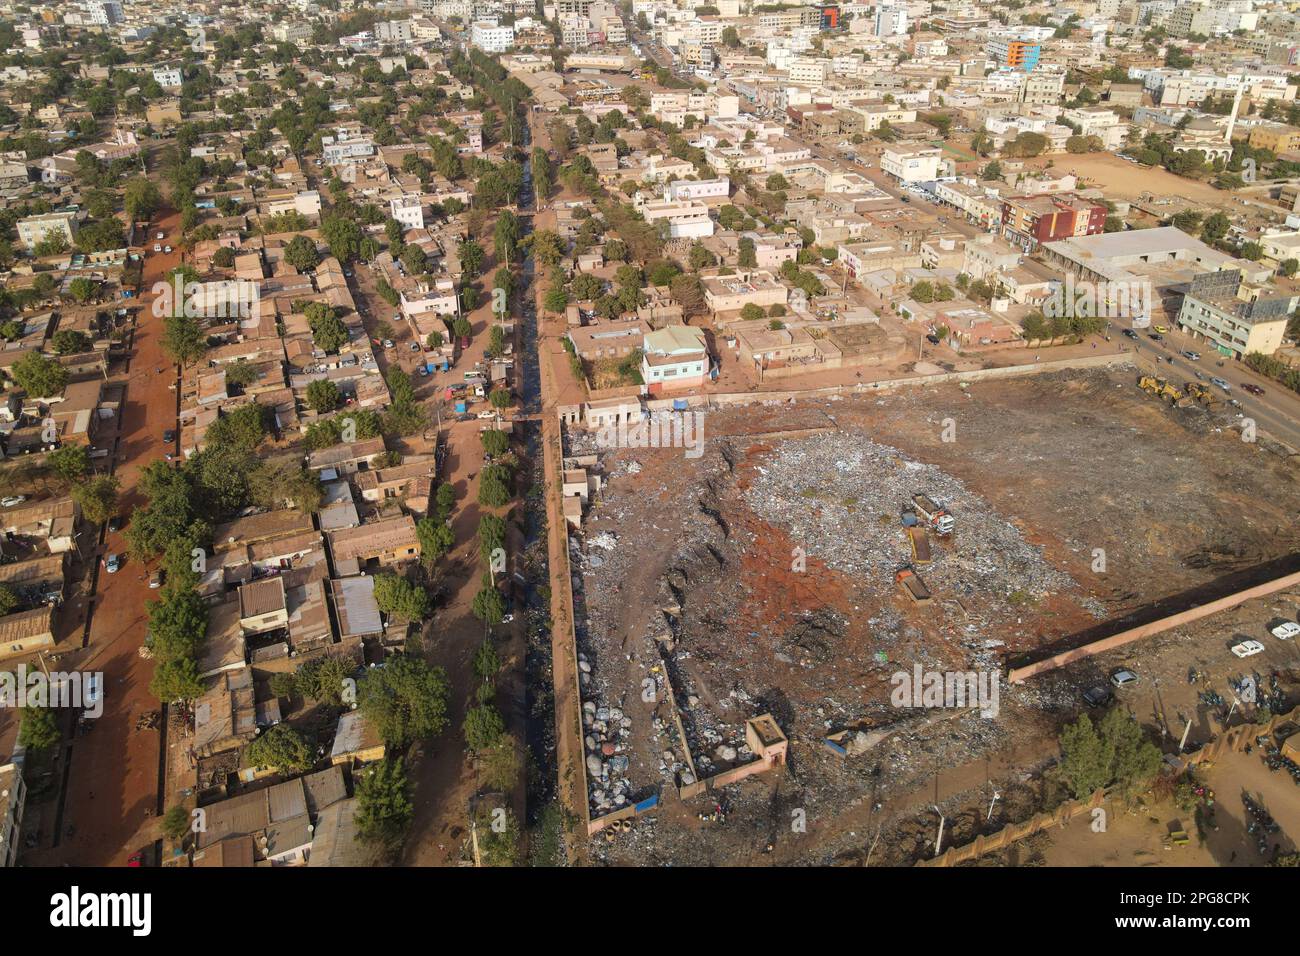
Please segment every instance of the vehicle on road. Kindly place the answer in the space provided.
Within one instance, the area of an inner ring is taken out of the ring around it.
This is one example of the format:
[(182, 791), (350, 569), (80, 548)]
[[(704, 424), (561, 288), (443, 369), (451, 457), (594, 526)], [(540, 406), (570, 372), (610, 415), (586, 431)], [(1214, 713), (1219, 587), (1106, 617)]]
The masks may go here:
[(382, 344), (385, 349), (391, 349), (395, 346), (391, 339), (384, 339)]
[(1288, 621), (1274, 627), (1270, 632), (1274, 637), (1283, 640), (1288, 640), (1300, 635), (1300, 624)]
[(20, 495), (11, 495), (0, 499), (0, 506), (9, 507), (15, 506), (22, 503), (26, 500), (26, 496)]
[(1217, 377), (1212, 377), (1210, 380), (1212, 384), (1223, 390), (1225, 392), (1231, 392), (1231, 385), (1227, 381)]
[(104, 565), (107, 573), (115, 573), (121, 568), (121, 560), (119, 555), (115, 553), (109, 553), (104, 560)]
[(168, 429), (163, 431), (163, 439), (164, 443), (170, 444), (175, 441), (175, 431), (171, 429)]
[(171, 254), (173, 248), (169, 245), (165, 245), (163, 250), (165, 254)]
[(1118, 669), (1113, 671), (1110, 677), (1111, 684), (1117, 688), (1121, 688), (1139, 683), (1139, 677), (1133, 671), (1126, 669)]
[(926, 340), (935, 345), (939, 345), (941, 341), (937, 335), (931, 333), (926, 335)]
[(162, 248), (161, 244), (155, 243), (152, 250), (156, 253), (162, 253)]
[(156, 233), (156, 239), (160, 241), (166, 239), (165, 232), (160, 231)]
[(1234, 645), (1230, 648), (1231, 652), (1236, 656), (1240, 658), (1246, 658), (1263, 652), (1265, 648), (1261, 642), (1254, 640), (1246, 640)]
[(1149, 333), (1149, 339), (1156, 341), (1163, 341), (1164, 336), (1157, 332)]
[(1200, 353), (1192, 350), (1183, 350), (1182, 354), (1191, 361), (1199, 361), (1201, 357)]
[(1133, 339), (1138, 339), (1138, 334), (1132, 329), (1123, 329), (1122, 334), (1126, 337)]
[(1159, 326), (1155, 326), (1155, 331), (1161, 333), (1162, 335), (1168, 333), (1168, 328), (1162, 325), (1157, 325)]
[(1252, 395), (1261, 396), (1265, 394), (1265, 389), (1252, 383), (1242, 383), (1242, 389)]

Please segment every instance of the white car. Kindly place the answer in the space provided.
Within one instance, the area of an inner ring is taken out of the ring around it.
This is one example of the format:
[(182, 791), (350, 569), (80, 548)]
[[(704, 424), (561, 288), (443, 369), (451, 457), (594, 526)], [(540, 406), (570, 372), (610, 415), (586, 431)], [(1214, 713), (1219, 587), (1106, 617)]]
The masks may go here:
[(1283, 640), (1288, 640), (1295, 637), (1300, 636), (1300, 624), (1293, 622), (1285, 622), (1273, 628), (1270, 633), (1276, 638)]
[(1139, 682), (1138, 675), (1127, 669), (1120, 669), (1113, 672), (1110, 678), (1112, 685), (1118, 688), (1122, 688)]
[(167, 254), (171, 254), (172, 250), (172, 248), (169, 244), (164, 247), (164, 253)]
[(1225, 392), (1230, 392), (1232, 386), (1228, 382), (1218, 377), (1212, 377), (1210, 380), (1212, 384), (1223, 390)]
[(477, 418), (483, 420), (496, 418), (496, 412), (485, 410), (477, 413)]
[(1231, 652), (1236, 656), (1240, 658), (1244, 658), (1255, 655), (1264, 651), (1265, 647), (1261, 642), (1254, 640), (1247, 640), (1231, 646)]
[(162, 253), (162, 248), (161, 244), (155, 243), (152, 250), (156, 253)]
[(22, 503), (26, 500), (26, 496), (20, 495), (13, 496), (8, 496), (0, 499), (0, 506), (9, 507), (15, 506)]
[(88, 709), (93, 709), (100, 701), (102, 690), (100, 683), (100, 674), (92, 672), (86, 678), (84, 686), (84, 703)]
[(165, 239), (165, 233), (161, 231), (156, 233), (156, 239), (161, 241), (161, 240)]

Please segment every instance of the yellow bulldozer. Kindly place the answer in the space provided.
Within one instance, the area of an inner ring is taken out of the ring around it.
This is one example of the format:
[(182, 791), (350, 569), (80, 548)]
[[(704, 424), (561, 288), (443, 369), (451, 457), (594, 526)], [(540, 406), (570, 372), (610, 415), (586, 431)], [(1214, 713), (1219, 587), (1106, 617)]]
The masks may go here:
[(1138, 380), (1138, 387), (1148, 394), (1166, 401), (1172, 404), (1177, 404), (1185, 398), (1184, 393), (1164, 378), (1150, 375), (1141, 375)]
[(1197, 404), (1207, 409), (1215, 408), (1220, 404), (1220, 400), (1213, 392), (1209, 386), (1197, 381), (1189, 381), (1184, 386), (1187, 397)]

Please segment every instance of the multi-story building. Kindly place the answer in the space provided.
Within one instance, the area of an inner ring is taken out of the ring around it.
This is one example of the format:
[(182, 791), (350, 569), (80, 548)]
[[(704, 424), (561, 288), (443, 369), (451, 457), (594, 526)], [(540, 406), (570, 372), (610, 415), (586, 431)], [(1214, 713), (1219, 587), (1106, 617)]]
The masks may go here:
[(1276, 154), (1300, 151), (1300, 129), (1288, 125), (1271, 123), (1258, 126), (1251, 129), (1249, 137), (1249, 144), (1252, 148), (1268, 150)]
[(1296, 308), (1297, 296), (1265, 295), (1264, 290), (1247, 286), (1239, 270), (1228, 269), (1196, 276), (1185, 296), (1177, 319), (1180, 329), (1208, 342), (1222, 354), (1240, 358), (1254, 351), (1270, 356), (1281, 346), (1290, 314)]
[(152, 70), (153, 79), (161, 86), (165, 88), (173, 88), (182, 86), (183, 78), (180, 68), (176, 67), (159, 67)]
[(425, 224), (423, 206), (419, 195), (403, 195), (391, 198), (389, 202), (391, 217), (398, 222), (406, 229), (423, 229)]
[(0, 767), (0, 867), (13, 867), (17, 865), (18, 854), (21, 847), (22, 824), (24, 815), (26, 790), (21, 767), (11, 762)]
[(1107, 206), (1074, 196), (1052, 195), (1006, 197), (1002, 203), (1002, 235), (1008, 241), (1030, 252), (1042, 243), (1103, 233), (1107, 211)]
[(88, 0), (84, 7), (84, 14), (90, 23), (101, 26), (112, 26), (123, 22), (123, 8), (119, 0)]
[(650, 394), (655, 395), (667, 390), (701, 385), (707, 380), (710, 369), (710, 359), (704, 331), (700, 328), (682, 325), (671, 325), (646, 334), (643, 341), (641, 374)]
[(514, 43), (514, 30), (512, 26), (500, 25), (496, 19), (476, 20), (471, 27), (471, 44), (486, 53), (502, 53), (510, 49)]
[(924, 146), (890, 146), (885, 149), (881, 156), (880, 163), (883, 171), (901, 182), (909, 184), (932, 181), (938, 178), (938, 169), (942, 153), (939, 148)]
[(70, 248), (74, 240), (77, 226), (75, 213), (69, 212), (54, 212), (27, 217), (17, 221), (16, 226), (20, 242), (29, 250), (33, 248), (47, 236), (53, 234), (62, 234)]
[(894, 36), (906, 34), (908, 22), (906, 8), (901, 6), (893, 6), (882, 2), (875, 10), (874, 35), (878, 37)]
[(992, 36), (987, 42), (986, 51), (999, 67), (1027, 72), (1031, 71), (1037, 66), (1041, 53), (1041, 44), (1032, 41), (1004, 36)]

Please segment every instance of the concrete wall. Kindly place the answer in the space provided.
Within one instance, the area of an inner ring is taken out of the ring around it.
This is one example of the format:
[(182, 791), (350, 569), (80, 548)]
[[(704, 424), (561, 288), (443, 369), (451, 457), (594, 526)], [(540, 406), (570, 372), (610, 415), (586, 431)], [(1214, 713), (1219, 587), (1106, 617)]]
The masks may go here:
[(1028, 678), (1113, 649), (1143, 638), (1200, 620), (1258, 597), (1263, 597), (1300, 584), (1300, 571), (1235, 593), (1188, 610), (1174, 614), (1038, 661), (1009, 671), (1008, 682), (1019, 683)]

